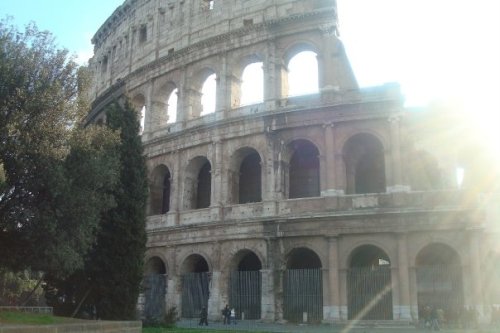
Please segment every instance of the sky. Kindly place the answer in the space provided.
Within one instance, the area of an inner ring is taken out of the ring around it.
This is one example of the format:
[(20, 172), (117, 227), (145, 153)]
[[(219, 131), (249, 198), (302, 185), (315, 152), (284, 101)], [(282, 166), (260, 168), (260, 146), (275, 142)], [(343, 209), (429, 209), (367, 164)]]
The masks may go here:
[[(500, 143), (500, 104), (500, 0), (337, 0), (339, 12), (340, 34), (360, 87), (379, 85), (390, 82), (399, 82), (408, 106), (421, 106), (438, 101), (459, 105), (471, 115), (489, 118), (480, 126), (492, 127), (487, 130), (495, 134)], [(90, 42), (92, 36), (123, 0), (0, 0), (0, 19), (9, 15), (14, 17), (14, 24), (21, 28), (32, 19), (41, 30), (48, 30), (53, 33), (59, 46), (66, 48), (79, 57), (81, 64), (91, 56), (93, 47)]]

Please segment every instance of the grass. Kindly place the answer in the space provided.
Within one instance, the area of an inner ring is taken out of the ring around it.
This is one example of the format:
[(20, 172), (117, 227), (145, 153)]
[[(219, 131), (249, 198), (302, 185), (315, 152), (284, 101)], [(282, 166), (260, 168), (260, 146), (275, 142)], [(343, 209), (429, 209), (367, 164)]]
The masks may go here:
[(41, 314), (27, 313), (12, 311), (2, 311), (0, 314), (0, 324), (14, 324), (37, 325), (46, 325), (66, 323), (74, 322), (75, 320), (71, 318), (66, 318), (54, 316), (50, 314)]
[[(144, 328), (142, 329), (142, 333), (203, 333), (231, 333), (244, 332), (248, 333), (248, 331), (228, 330), (213, 330), (190, 328), (179, 328), (173, 327), (171, 328)], [(252, 331), (252, 333), (265, 333), (267, 332), (257, 331)]]

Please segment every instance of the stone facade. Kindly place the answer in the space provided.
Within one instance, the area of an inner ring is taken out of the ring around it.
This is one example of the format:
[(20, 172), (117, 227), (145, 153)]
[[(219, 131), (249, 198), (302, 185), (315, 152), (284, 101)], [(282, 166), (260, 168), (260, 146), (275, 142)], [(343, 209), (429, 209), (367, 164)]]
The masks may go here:
[[(338, 36), (336, 4), (334, 0), (214, 0), (127, 0), (113, 13), (94, 36), (95, 54), (89, 65), (95, 75), (91, 97), (94, 102), (88, 122), (104, 121), (103, 107), (113, 99), (128, 96), (139, 110), (145, 110), (143, 138), (151, 186), (147, 221), (148, 243), (146, 273), (164, 277), (162, 312), (175, 306), (185, 316), (193, 316), (185, 304), (198, 296), (208, 308), (209, 319), (218, 319), (225, 303), (243, 302), (235, 293), (235, 272), (259, 271), (256, 319), (274, 321), (311, 319), (329, 322), (359, 318), (416, 321), (425, 304), (443, 307), (450, 312), (465, 306), (475, 308), (484, 321), (490, 316), (490, 305), (500, 303), (500, 293), (491, 282), (496, 252), (498, 211), (489, 195), (483, 195), (479, 206), (476, 193), (458, 188), (454, 180), (461, 137), (456, 133), (444, 139), (449, 127), (429, 126), (427, 112), (413, 114), (406, 109), (398, 84), (359, 89)], [(316, 53), (319, 91), (303, 96), (288, 97), (288, 66), (291, 59), (304, 50)], [(263, 101), (250, 105), (240, 105), (242, 72), (248, 63), (263, 63)], [(306, 273), (298, 280), (317, 287), (312, 307), (302, 304), (307, 295), (293, 296), (290, 288), (301, 289), (288, 278), (293, 270), (320, 271), (319, 280)], [(215, 112), (204, 115), (201, 101), (203, 81), (212, 74), (216, 74)], [(370, 283), (356, 287), (361, 278), (376, 279), (374, 271), (384, 272), (385, 287)], [(186, 281), (188, 274), (200, 274), (201, 294), (185, 289), (194, 287)], [(178, 99), (174, 123), (167, 100), (173, 91)], [(430, 268), (441, 285), (430, 286), (424, 270)], [(365, 297), (377, 291), (381, 305), (372, 307)], [(430, 295), (433, 291), (447, 299), (441, 303)], [(140, 305), (151, 301), (143, 295)], [(292, 297), (301, 305), (293, 308)], [(488, 264), (479, 259), (490, 257)], [(436, 266), (445, 267), (437, 274)], [(459, 279), (450, 277), (458, 271)]]

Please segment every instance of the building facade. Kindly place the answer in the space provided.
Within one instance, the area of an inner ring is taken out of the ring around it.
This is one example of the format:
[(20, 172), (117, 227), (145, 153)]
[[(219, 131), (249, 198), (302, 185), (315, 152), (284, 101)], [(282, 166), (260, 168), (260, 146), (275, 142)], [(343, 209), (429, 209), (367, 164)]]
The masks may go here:
[[(183, 317), (196, 317), (205, 305), (211, 319), (218, 319), (225, 303), (235, 308), (239, 318), (279, 321), (331, 322), (358, 319), (416, 321), (427, 306), (441, 307), (451, 321), (466, 308), (473, 309), (486, 321), (500, 300), (497, 246), (498, 209), (489, 196), (460, 188), (455, 180), (462, 143), (450, 124), (429, 120), (429, 113), (406, 110), (398, 84), (359, 89), (338, 35), (335, 0), (126, 0), (108, 19), (93, 37), (96, 52), (89, 65), (94, 75), (91, 96), (94, 105), (87, 121), (98, 123), (105, 121), (104, 107), (112, 100), (129, 97), (141, 117), (150, 184), (147, 226), (148, 236), (144, 288), (139, 304), (145, 316), (161, 315), (175, 306)], [(306, 55), (314, 61), (298, 74), (292, 67)], [(259, 74), (253, 81), (244, 76), (250, 66)], [(297, 94), (296, 86), (301, 84), (307, 93)]]

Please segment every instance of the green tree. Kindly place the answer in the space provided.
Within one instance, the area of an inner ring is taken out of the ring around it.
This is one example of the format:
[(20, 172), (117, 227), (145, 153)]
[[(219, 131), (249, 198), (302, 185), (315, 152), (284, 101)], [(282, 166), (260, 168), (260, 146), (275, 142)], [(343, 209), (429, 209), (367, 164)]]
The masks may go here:
[(124, 106), (114, 102), (106, 108), (107, 123), (110, 128), (120, 134), (120, 143), (116, 148), (120, 163), (120, 174), (118, 183), (111, 193), (117, 205), (103, 214), (96, 242), (88, 257), (84, 268), (64, 279), (50, 278), (48, 294), (50, 304), (54, 306), (56, 314), (86, 316), (96, 306), (98, 318), (105, 319), (136, 319), (136, 307), (143, 271), (143, 260), (146, 242), (145, 225), (145, 206), (147, 198), (147, 176), (137, 118), (137, 114), (127, 101)]
[(136, 305), (143, 273), (143, 260), (146, 248), (145, 215), (145, 207), (147, 199), (147, 173), (139, 129), (137, 113), (127, 101), (123, 107), (116, 103), (112, 104), (106, 112), (108, 125), (111, 129), (120, 131), (121, 143), (119, 147), (121, 165), (120, 176), (120, 184), (113, 193), (117, 206), (104, 214), (98, 239), (92, 262), (92, 271), (95, 276), (95, 291), (94, 295), (100, 317), (104, 319), (132, 319), (136, 317)]
[(24, 31), (19, 31), (4, 20), (0, 22), (0, 253), (0, 266), (13, 271), (19, 271), (27, 268), (53, 275), (65, 276), (84, 265), (84, 256), (94, 243), (101, 213), (114, 204), (110, 189), (118, 179), (118, 156), (113, 154), (117, 138), (106, 127), (83, 131), (77, 123), (88, 110), (81, 93), (86, 81), (84, 73), (71, 58), (66, 50), (57, 49), (50, 33), (38, 30), (34, 24), (28, 25)]

